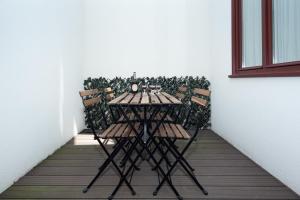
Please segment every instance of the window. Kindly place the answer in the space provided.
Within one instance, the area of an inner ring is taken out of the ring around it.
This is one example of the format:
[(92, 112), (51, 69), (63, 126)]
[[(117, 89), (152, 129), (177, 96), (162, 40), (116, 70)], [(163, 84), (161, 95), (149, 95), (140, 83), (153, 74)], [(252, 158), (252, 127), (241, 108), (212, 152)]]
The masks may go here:
[(300, 0), (232, 0), (232, 75), (229, 77), (253, 77), (276, 76), (300, 76)]

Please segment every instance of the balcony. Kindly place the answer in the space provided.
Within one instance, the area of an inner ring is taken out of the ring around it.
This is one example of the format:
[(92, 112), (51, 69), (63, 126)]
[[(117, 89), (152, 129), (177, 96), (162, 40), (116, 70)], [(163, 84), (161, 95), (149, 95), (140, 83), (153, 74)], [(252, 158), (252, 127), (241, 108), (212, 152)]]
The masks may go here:
[[(102, 93), (108, 86), (115, 90), (115, 98), (130, 89), (129, 84), (133, 72), (137, 73), (138, 87), (142, 91), (141, 79), (162, 86), (162, 90), (174, 95), (181, 86), (188, 86), (188, 96), (183, 104), (189, 107), (192, 102), (192, 93), (195, 88), (209, 90), (209, 95), (202, 104), (208, 107), (205, 127), (201, 126), (199, 134), (186, 153), (185, 158), (195, 170), (194, 175), (208, 192), (207, 196), (201, 192), (180, 165), (176, 166), (170, 180), (184, 199), (300, 199), (300, 124), (299, 117), (300, 109), (299, 80), (300, 68), (300, 27), (299, 2), (295, 0), (21, 0), (0, 0), (0, 86), (1, 90), (0, 173), (0, 199), (106, 199), (118, 183), (117, 169), (110, 165), (86, 194), (82, 192), (107, 157), (93, 136), (87, 121), (85, 108), (78, 91), (98, 88)], [(166, 182), (155, 197), (152, 193), (161, 180), (146, 161), (138, 164), (142, 170), (134, 172), (131, 183), (136, 192), (134, 197), (124, 183), (113, 199), (178, 199)], [(105, 140), (109, 152), (113, 151), (118, 140)], [(186, 141), (177, 141), (178, 149), (183, 149)], [(200, 123), (194, 123), (194, 129)], [(111, 112), (106, 107), (105, 113)], [(102, 104), (107, 106), (108, 101)], [(166, 131), (168, 127), (163, 124)]]
[[(209, 192), (209, 196), (204, 196), (180, 168), (176, 170), (173, 180), (179, 191), (186, 199), (207, 199), (208, 197), (214, 199), (300, 199), (297, 195), (283, 184), (215, 133), (211, 131), (207, 130), (199, 137), (197, 143), (188, 151), (188, 158), (196, 169), (195, 173)], [(115, 175), (113, 167), (109, 168), (95, 184), (89, 192), (84, 195), (81, 191), (92, 178), (98, 169), (94, 166), (100, 166), (105, 156), (91, 134), (86, 133), (82, 133), (67, 143), (29, 172), (6, 191), (0, 195), (0, 198), (9, 199), (92, 199), (106, 199), (120, 179)], [(142, 166), (145, 170), (136, 173), (133, 177), (132, 184), (138, 192), (136, 196), (132, 196), (127, 188), (121, 188), (115, 199), (176, 199), (176, 197), (168, 187), (164, 187), (157, 197), (153, 197), (152, 193), (154, 188), (157, 183), (157, 176), (156, 172), (151, 171), (147, 163), (143, 163)]]

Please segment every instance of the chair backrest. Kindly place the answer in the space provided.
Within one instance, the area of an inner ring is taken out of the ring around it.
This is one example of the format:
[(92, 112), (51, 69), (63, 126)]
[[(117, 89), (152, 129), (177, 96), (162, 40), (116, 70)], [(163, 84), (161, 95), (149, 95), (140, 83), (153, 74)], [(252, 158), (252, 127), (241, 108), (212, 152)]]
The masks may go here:
[(206, 107), (208, 104), (208, 100), (206, 99), (210, 96), (211, 92), (211, 91), (205, 89), (195, 88), (193, 91), (193, 96), (191, 97), (191, 101), (195, 103), (200, 106)]
[(101, 103), (101, 98), (99, 94), (101, 92), (97, 89), (89, 89), (91, 90), (87, 90), (79, 91), (79, 95), (81, 96), (83, 103), (85, 107), (91, 107), (95, 105), (96, 104)]
[(91, 107), (92, 107), (100, 103), (101, 103), (101, 98), (99, 95), (98, 97), (90, 98), (92, 99), (87, 99), (83, 100), (83, 102), (84, 106), (88, 108)]
[(178, 89), (176, 94), (175, 95), (176, 98), (182, 101), (185, 97), (186, 96), (185, 92), (186, 93), (188, 89), (187, 87), (183, 85), (182, 87), (181, 85)]
[(81, 96), (83, 104), (86, 109), (85, 111), (87, 119), (88, 119), (88, 127), (93, 129), (94, 130), (107, 125), (106, 118), (102, 109), (101, 108), (102, 99), (101, 101), (100, 91), (97, 89), (92, 89), (90, 90), (84, 90), (79, 92), (80, 97)]
[(106, 95), (104, 96), (106, 96), (106, 100), (110, 101), (111, 100), (115, 98), (115, 94), (111, 87), (107, 87), (109, 88), (105, 88), (104, 91)]
[(210, 109), (207, 109), (207, 108), (209, 104), (209, 100), (208, 102), (211, 92), (211, 91), (205, 89), (195, 88), (193, 91), (193, 95), (191, 98), (191, 103), (187, 117), (185, 121), (184, 126), (185, 127), (189, 124), (195, 124), (195, 122), (198, 128), (204, 125), (202, 124), (205, 123), (210, 119), (207, 119), (207, 111)]
[(92, 89), (88, 90), (84, 90), (79, 92), (79, 93), (82, 98), (84, 98), (92, 97), (99, 94), (99, 90), (97, 89)]

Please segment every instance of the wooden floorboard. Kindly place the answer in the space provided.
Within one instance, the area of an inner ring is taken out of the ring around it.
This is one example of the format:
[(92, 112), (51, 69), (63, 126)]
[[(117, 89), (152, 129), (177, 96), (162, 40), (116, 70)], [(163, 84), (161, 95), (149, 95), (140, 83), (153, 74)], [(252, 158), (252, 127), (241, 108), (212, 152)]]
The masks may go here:
[[(240, 152), (221, 138), (221, 137), (210, 131), (206, 131), (201, 134), (196, 143), (192, 145), (187, 154), (187, 157), (190, 163), (195, 169), (195, 174), (198, 179), (209, 192), (209, 196), (204, 196), (180, 167), (178, 167), (172, 177), (172, 181), (184, 199), (194, 200), (199, 199), (213, 199), (217, 200), (226, 199), (244, 200), (257, 199), (300, 199), (296, 194), (253, 162)], [(88, 193), (83, 194), (82, 190), (87, 183), (91, 180), (97, 171), (97, 167), (101, 165), (106, 157), (90, 134), (81, 134), (72, 139), (65, 145), (34, 168), (12, 186), (0, 195), (0, 199), (68, 199), (106, 199), (112, 191), (119, 180), (116, 171), (113, 167), (109, 167), (105, 172), (95, 183)], [(122, 186), (115, 199), (141, 199), (145, 200), (156, 199), (176, 199), (175, 196), (168, 186), (164, 185), (156, 198), (151, 194), (157, 185), (157, 174), (153, 171), (147, 162), (142, 162), (140, 166), (142, 170), (135, 172), (132, 180), (132, 184), (138, 195), (132, 196), (126, 186)], [(108, 145), (108, 149), (111, 149), (112, 145)]]

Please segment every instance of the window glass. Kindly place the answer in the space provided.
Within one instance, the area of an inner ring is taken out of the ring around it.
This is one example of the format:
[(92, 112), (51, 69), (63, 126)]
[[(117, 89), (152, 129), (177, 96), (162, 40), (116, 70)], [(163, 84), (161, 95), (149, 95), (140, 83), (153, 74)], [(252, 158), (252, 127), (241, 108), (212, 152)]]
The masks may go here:
[(300, 61), (300, 0), (273, 0), (273, 63), (279, 63), (295, 61)]
[(242, 20), (243, 24), (242, 29), (242, 59), (243, 63), (242, 67), (261, 66), (262, 64), (262, 23), (261, 0), (243, 0), (242, 3)]

